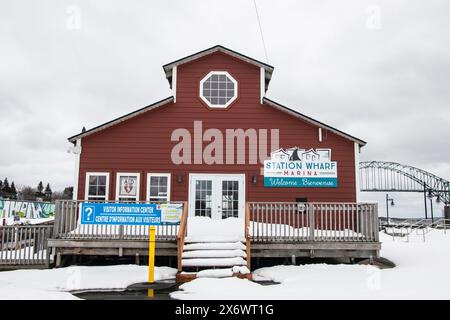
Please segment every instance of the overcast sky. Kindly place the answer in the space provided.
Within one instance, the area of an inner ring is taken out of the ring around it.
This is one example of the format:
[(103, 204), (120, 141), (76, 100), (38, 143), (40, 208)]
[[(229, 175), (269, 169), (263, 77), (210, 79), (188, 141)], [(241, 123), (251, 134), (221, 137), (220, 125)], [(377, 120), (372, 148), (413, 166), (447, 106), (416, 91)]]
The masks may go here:
[[(6, 176), (18, 185), (36, 185), (41, 180), (50, 182), (54, 191), (73, 184), (74, 162), (66, 138), (80, 131), (82, 127), (92, 127), (171, 95), (161, 65), (216, 44), (221, 44), (262, 61), (266, 61), (252, 0), (157, 1), (48, 1), (0, 0), (0, 121), (1, 133), (0, 180)], [(446, 179), (450, 179), (450, 88), (450, 2), (444, 0), (332, 1), (279, 1), (257, 0), (269, 63), (276, 68), (266, 96), (367, 141), (361, 156), (362, 160), (384, 160), (400, 162), (428, 170)], [(419, 194), (414, 196), (396, 195), (398, 205), (393, 208), (394, 215), (421, 212), (423, 199)], [(374, 200), (383, 198), (384, 194), (365, 194), (364, 198)]]

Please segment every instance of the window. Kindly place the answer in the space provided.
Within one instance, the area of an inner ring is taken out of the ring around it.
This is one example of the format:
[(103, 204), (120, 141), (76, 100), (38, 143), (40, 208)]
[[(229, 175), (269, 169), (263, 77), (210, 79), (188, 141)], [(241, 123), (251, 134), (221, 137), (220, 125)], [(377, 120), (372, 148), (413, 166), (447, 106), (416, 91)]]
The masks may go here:
[(214, 108), (227, 108), (237, 97), (237, 83), (235, 79), (227, 72), (221, 71), (212, 71), (200, 81), (200, 97), (209, 107)]
[(147, 173), (147, 201), (152, 202), (165, 202), (170, 201), (170, 180), (171, 176), (167, 173)]
[(109, 186), (109, 173), (105, 172), (87, 172), (86, 175), (86, 182), (85, 199), (89, 201), (104, 201), (108, 200)]
[(116, 200), (123, 202), (134, 202), (139, 201), (140, 181), (140, 173), (117, 173), (116, 180)]

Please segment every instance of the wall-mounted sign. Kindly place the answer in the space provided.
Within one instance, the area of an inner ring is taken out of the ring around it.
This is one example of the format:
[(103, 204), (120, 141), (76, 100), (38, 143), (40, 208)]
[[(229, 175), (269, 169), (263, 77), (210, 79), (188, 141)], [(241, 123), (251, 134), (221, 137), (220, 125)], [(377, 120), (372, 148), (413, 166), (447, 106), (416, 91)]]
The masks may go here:
[(291, 187), (314, 188), (333, 188), (337, 187), (337, 163), (331, 160), (331, 149), (311, 149), (307, 150), (296, 147), (294, 148), (277, 150), (271, 153), (271, 160), (264, 160), (264, 187)]
[(136, 189), (137, 183), (137, 176), (120, 176), (120, 181), (119, 196), (136, 196), (137, 191), (136, 193), (137, 187)]
[(93, 203), (85, 202), (80, 205), (81, 219), (81, 224), (121, 225), (143, 225), (152, 226), (166, 224), (179, 224), (180, 222), (183, 208), (183, 204), (158, 204), (136, 203)]

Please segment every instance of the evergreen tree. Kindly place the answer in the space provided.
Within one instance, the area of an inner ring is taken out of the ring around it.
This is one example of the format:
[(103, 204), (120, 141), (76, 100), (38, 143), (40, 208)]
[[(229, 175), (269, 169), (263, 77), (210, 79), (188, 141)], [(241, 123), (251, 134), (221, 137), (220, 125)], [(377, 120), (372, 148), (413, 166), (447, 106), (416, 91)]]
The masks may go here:
[(47, 183), (45, 190), (45, 197), (47, 201), (50, 201), (52, 197), (52, 191), (49, 183)]
[(2, 189), (3, 193), (8, 193), (10, 192), (10, 188), (9, 183), (7, 178), (5, 178), (3, 183), (3, 187)]
[(10, 189), (10, 194), (12, 199), (17, 199), (17, 192), (14, 181), (12, 181)]
[(42, 194), (42, 192), (44, 189), (42, 181), (40, 181), (37, 187), (37, 189), (38, 193)]
[(44, 196), (43, 190), (44, 192), (44, 187), (42, 181), (40, 181), (36, 189), (37, 189), (36, 196), (38, 198), (44, 198), (45, 194)]
[(0, 193), (2, 191), (3, 187), (3, 181), (0, 180)]

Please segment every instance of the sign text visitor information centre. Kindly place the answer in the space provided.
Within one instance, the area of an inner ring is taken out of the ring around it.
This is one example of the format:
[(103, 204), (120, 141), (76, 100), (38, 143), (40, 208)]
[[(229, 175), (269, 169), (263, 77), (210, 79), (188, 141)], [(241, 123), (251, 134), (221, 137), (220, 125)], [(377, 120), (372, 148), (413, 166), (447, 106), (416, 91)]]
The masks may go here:
[(166, 224), (180, 224), (183, 207), (181, 203), (160, 204), (138, 203), (83, 203), (80, 205), (81, 217), (81, 224), (125, 225), (152, 226)]

